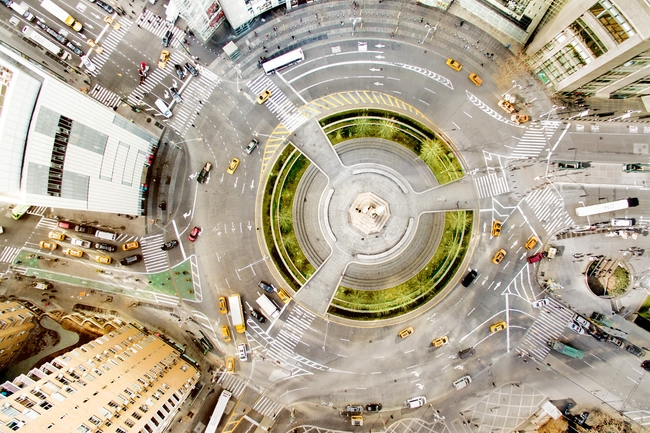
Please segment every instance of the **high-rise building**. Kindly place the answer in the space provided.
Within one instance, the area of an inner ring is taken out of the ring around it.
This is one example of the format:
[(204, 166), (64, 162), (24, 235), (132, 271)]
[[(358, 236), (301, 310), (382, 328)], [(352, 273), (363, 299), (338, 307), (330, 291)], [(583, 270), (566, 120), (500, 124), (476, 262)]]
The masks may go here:
[(86, 433), (118, 433), (141, 432), (156, 433), (164, 431), (200, 377), (200, 372), (180, 351), (159, 337), (151, 335), (132, 325), (121, 325), (106, 335), (62, 355), (0, 386), (0, 432), (55, 432), (72, 431)]
[(650, 95), (650, 4), (645, 0), (570, 0), (561, 12), (540, 28), (526, 51), (530, 59), (531, 68), (541, 81), (556, 92), (601, 98), (620, 99)]
[(32, 330), (35, 326), (34, 320), (35, 316), (32, 312), (19, 303), (14, 301), (8, 301), (0, 304), (0, 369), (6, 368), (13, 357), (21, 347), (22, 343), (26, 340)]
[(3, 168), (0, 172), (0, 200), (17, 203), (60, 208), (139, 215), (144, 213), (148, 165), (153, 151), (158, 142), (158, 138), (70, 85), (64, 79), (28, 57), (0, 44), (0, 153), (3, 157)]

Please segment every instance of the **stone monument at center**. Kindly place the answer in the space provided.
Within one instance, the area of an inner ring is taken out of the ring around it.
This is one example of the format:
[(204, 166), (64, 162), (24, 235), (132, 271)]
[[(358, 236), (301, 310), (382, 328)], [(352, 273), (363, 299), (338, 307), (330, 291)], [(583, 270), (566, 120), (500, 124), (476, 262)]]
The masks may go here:
[(380, 232), (390, 217), (390, 210), (388, 202), (371, 192), (363, 192), (358, 195), (352, 203), (349, 209), (348, 214), (349, 223), (358, 230), (367, 235)]

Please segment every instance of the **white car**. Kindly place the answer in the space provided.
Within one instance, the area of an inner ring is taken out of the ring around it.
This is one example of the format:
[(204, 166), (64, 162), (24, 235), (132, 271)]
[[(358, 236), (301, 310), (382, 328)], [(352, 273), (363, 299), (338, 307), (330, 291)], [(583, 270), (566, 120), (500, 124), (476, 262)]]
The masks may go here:
[(89, 248), (91, 247), (91, 243), (90, 241), (73, 238), (70, 241), (72, 245), (79, 246), (83, 248)]
[(579, 334), (586, 334), (586, 330), (581, 326), (577, 323), (573, 322), (570, 322), (568, 325), (569, 328), (575, 332)]
[(405, 406), (408, 408), (418, 408), (426, 404), (427, 401), (425, 396), (419, 396), (418, 397), (414, 397), (409, 399), (405, 402)]
[(246, 344), (242, 343), (238, 345), (238, 351), (239, 357), (241, 361), (247, 361), (248, 357), (247, 356), (247, 348)]
[(533, 308), (535, 308), (539, 309), (549, 304), (549, 300), (547, 298), (543, 298), (535, 301), (531, 304)]
[(83, 56), (82, 55), (81, 60), (83, 64), (90, 72), (94, 72), (96, 69), (95, 65), (90, 61), (87, 56)]

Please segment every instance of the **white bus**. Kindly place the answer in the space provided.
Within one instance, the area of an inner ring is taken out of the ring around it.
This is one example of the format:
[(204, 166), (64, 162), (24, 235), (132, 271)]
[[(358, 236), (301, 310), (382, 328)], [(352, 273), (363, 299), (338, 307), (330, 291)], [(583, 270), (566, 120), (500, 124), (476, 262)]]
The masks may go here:
[(587, 216), (592, 215), (619, 210), (626, 209), (626, 208), (638, 206), (639, 202), (638, 198), (629, 198), (621, 200), (588, 206), (578, 207), (576, 209), (576, 216)]
[(302, 49), (296, 49), (264, 63), (262, 66), (266, 74), (269, 75), (285, 67), (287, 67), (304, 60), (305, 58)]
[(228, 402), (232, 396), (231, 392), (227, 390), (223, 390), (219, 398), (215, 408), (207, 426), (204, 432), (207, 433), (215, 433), (219, 423), (222, 418)]
[(234, 325), (237, 332), (241, 334), (245, 332), (246, 328), (244, 321), (243, 311), (242, 309), (241, 298), (239, 294), (235, 294), (228, 297), (229, 308), (233, 325)]
[(275, 319), (279, 317), (280, 313), (278, 307), (263, 293), (256, 301), (262, 310), (263, 310), (264, 314)]

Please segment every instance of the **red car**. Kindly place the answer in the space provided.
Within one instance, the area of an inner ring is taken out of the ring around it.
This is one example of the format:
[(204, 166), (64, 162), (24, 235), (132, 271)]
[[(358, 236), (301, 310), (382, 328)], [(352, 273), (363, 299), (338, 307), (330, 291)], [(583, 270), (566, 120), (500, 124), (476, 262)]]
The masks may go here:
[(527, 258), (528, 263), (533, 264), (531, 263), (535, 263), (541, 260), (546, 257), (547, 257), (547, 252), (540, 252), (536, 254)]
[(194, 242), (197, 238), (200, 232), (200, 228), (198, 227), (194, 227), (188, 237), (189, 241)]

